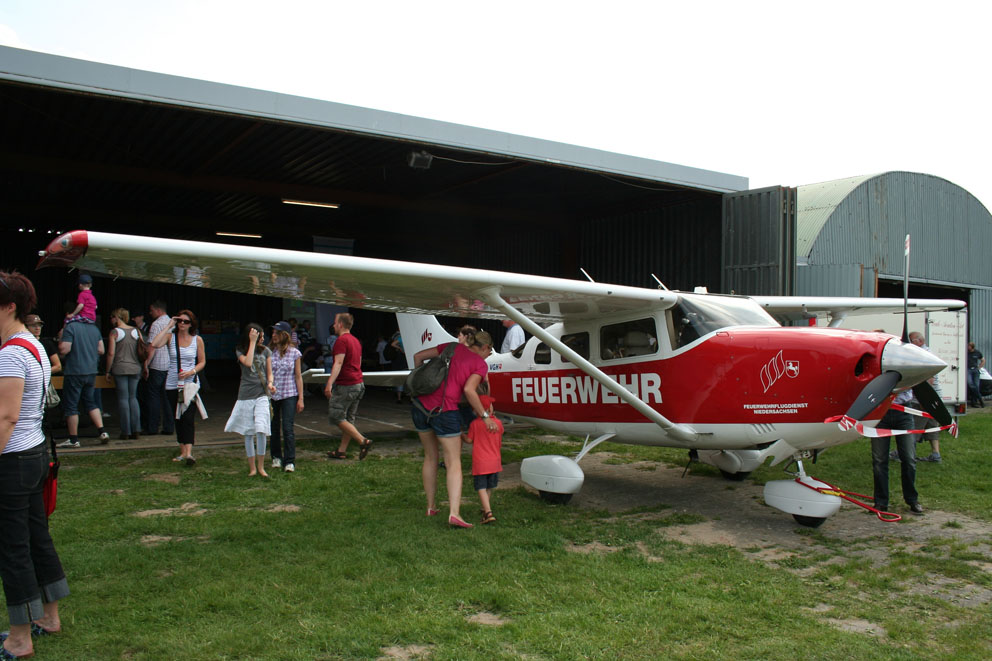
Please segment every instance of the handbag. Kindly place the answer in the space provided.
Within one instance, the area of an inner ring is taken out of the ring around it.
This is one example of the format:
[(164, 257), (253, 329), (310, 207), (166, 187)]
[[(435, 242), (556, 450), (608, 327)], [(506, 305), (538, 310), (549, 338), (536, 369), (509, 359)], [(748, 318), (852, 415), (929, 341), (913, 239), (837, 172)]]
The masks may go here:
[(44, 404), (45, 409), (52, 409), (57, 407), (61, 404), (61, 399), (53, 384), (50, 381), (45, 391)]
[(431, 394), (444, 386), (445, 390), (450, 366), (457, 344), (449, 343), (436, 359), (430, 360), (413, 369), (408, 376), (405, 383), (404, 389), (409, 394), (414, 405), (430, 419), (442, 412), (444, 405), (444, 392), (442, 392), (442, 404), (429, 412), (418, 399), (421, 396)]
[[(60, 464), (57, 454), (54, 436), (46, 434), (49, 439), (51, 450), (51, 459), (49, 463), (49, 469), (42, 487), (42, 493), (46, 517), (50, 517), (56, 508), (58, 484), (57, 480)], [(50, 380), (43, 393), (40, 405), (41, 410), (59, 405), (60, 399)], [(35, 346), (25, 339), (16, 337), (3, 344), (2, 348), (8, 345), (15, 345), (27, 349), (36, 359), (43, 371), (43, 365), (40, 354)], [(53, 394), (56, 402), (50, 406), (49, 402)]]

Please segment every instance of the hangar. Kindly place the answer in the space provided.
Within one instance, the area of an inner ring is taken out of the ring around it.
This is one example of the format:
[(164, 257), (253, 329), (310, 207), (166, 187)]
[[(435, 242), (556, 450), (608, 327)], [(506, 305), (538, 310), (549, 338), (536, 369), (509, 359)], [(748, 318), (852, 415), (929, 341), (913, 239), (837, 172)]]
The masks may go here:
[[(55, 233), (78, 228), (199, 240), (226, 241), (578, 278), (582, 267), (599, 281), (651, 287), (653, 273), (673, 289), (707, 288), (740, 293), (883, 295), (886, 279), (899, 272), (890, 258), (897, 211), (926, 208), (912, 216), (931, 245), (949, 246), (950, 233), (934, 228), (953, 192), (958, 220), (976, 231), (966, 245), (988, 245), (989, 213), (970, 195), (946, 181), (939, 194), (895, 195), (896, 182), (912, 183), (907, 172), (801, 187), (750, 191), (743, 177), (364, 108), (0, 47), (2, 212), (5, 219), (2, 264), (29, 272), (42, 293), (41, 315), (58, 319), (63, 301), (76, 297), (72, 278), (63, 272), (33, 270), (33, 256)], [(283, 317), (284, 301), (148, 283), (115, 283), (99, 279), (94, 292), (105, 305), (143, 309), (152, 298), (165, 297), (173, 310), (187, 306), (220, 323)], [(924, 271), (914, 265), (914, 286), (953, 287), (969, 293), (972, 306), (984, 305), (987, 320), (992, 283), (979, 265), (947, 275), (954, 249), (948, 246)], [(861, 240), (845, 230), (842, 218), (868, 224)], [(877, 237), (887, 242), (873, 255), (854, 252)], [(992, 337), (987, 321), (972, 334), (987, 347)], [(875, 293), (865, 288), (866, 272), (878, 277)], [(260, 236), (227, 238), (218, 232)], [(370, 320), (380, 333), (388, 322)]]

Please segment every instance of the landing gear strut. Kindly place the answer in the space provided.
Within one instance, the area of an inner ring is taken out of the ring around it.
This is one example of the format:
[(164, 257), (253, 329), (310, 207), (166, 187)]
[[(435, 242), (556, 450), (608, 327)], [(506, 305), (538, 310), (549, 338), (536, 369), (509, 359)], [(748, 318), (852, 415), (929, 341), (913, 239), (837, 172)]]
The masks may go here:
[(805, 473), (802, 460), (806, 455), (796, 455), (795, 462), (798, 470), (794, 473), (786, 472), (796, 476), (791, 480), (780, 480), (768, 482), (764, 489), (764, 497), (767, 504), (792, 515), (799, 525), (814, 528), (819, 527), (828, 518), (840, 510), (841, 498), (837, 495), (819, 492), (816, 488), (831, 489), (830, 485), (816, 480)]

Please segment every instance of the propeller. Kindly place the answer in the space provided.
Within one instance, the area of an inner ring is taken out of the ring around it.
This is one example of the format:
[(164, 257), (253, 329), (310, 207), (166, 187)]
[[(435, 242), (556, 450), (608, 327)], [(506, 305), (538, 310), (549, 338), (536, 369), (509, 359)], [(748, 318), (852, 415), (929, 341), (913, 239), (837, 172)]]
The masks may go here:
[(931, 415), (943, 426), (948, 425), (952, 423), (952, 417), (943, 403), (940, 397), (930, 383), (924, 381), (913, 387), (913, 393), (914, 397), (919, 403), (921, 409)]
[(904, 253), (905, 257), (904, 274), (904, 321), (902, 337), (902, 343), (909, 343), (908, 322), (908, 300), (909, 278), (910, 252), (910, 236), (908, 233), (905, 238), (905, 249)]
[(856, 420), (863, 420), (881, 404), (901, 379), (900, 373), (895, 371), (886, 371), (873, 379), (868, 383), (858, 396), (847, 412), (847, 416)]

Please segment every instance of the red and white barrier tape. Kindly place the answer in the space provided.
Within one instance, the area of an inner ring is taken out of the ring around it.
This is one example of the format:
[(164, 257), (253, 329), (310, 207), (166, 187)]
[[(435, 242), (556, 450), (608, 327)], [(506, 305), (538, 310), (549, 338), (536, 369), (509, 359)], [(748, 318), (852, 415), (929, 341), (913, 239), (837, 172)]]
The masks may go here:
[[(845, 415), (829, 417), (823, 423), (837, 423), (841, 430), (855, 429), (862, 436), (874, 438), (888, 437), (909, 434), (921, 434), (944, 431), (948, 431), (954, 438), (958, 437), (958, 426), (956, 422), (943, 426), (924, 429), (905, 430), (882, 429), (870, 427), (866, 427), (863, 423)], [(925, 417), (933, 417), (920, 412), (916, 412), (912, 409), (908, 409), (894, 404), (893, 407), (915, 415), (919, 414)]]

